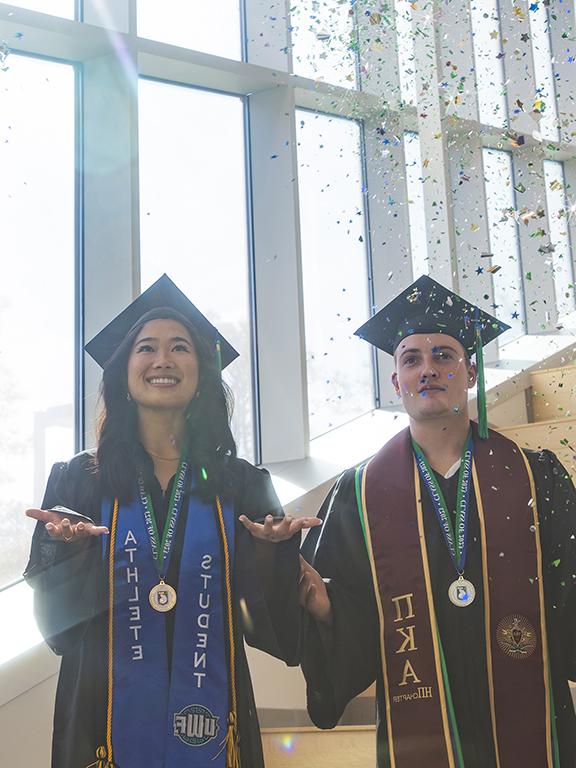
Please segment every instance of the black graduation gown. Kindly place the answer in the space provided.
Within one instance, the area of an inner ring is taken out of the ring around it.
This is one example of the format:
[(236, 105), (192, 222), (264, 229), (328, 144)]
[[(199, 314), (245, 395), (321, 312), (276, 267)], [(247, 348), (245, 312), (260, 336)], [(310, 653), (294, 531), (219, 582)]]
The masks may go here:
[[(355, 471), (351, 468), (340, 479), (337, 494), (329, 494), (319, 515), (328, 519), (322, 530), (312, 529), (301, 550), (307, 560), (327, 579), (334, 617), (332, 629), (310, 619), (304, 641), (302, 666), (307, 682), (308, 711), (313, 721), (320, 728), (334, 728), (348, 702), (377, 680), (377, 706), (383, 717), (377, 717), (377, 763), (380, 768), (389, 767), (382, 675), (379, 650), (378, 618), (370, 567), (358, 512), (354, 482)], [(447, 596), (448, 587), (456, 575), (427, 490), (421, 483), (425, 532), (434, 598), (466, 768), (496, 768), (487, 683), (479, 520), (473, 490), (471, 494), (466, 575), (476, 586), (476, 601), (465, 609), (453, 606)], [(568, 475), (553, 453), (525, 451), (535, 478), (543, 556), (545, 602), (556, 714), (562, 768), (574, 768), (576, 764), (576, 719), (567, 680), (576, 680), (576, 493)], [(458, 473), (449, 480), (438, 477), (450, 509), (455, 509)], [(539, 764), (522, 768), (543, 768)]]
[[(63, 656), (56, 698), (52, 755), (52, 768), (83, 768), (95, 762), (96, 747), (105, 744), (107, 653), (107, 581), (99, 539), (91, 540), (87, 549), (81, 544), (55, 542), (48, 537), (43, 523), (38, 523), (33, 536), (31, 553), (25, 576), (34, 589), (35, 615), (43, 635), (54, 652)], [(293, 665), (297, 664), (300, 627), (297, 589), (299, 568), (298, 555), (300, 536), (276, 545), (256, 541), (240, 522), (236, 526), (234, 594), (237, 666), (238, 719), (242, 768), (262, 768), (264, 764), (257, 715), (243, 641)], [(67, 463), (58, 463), (52, 469), (42, 506), (45, 510), (58, 503), (100, 521), (101, 499), (90, 453), (82, 453)], [(283, 514), (267, 472), (236, 458), (230, 465), (234, 478), (234, 499), (236, 516), (243, 514), (255, 520), (269, 514)], [(177, 585), (186, 514), (181, 514), (166, 582)], [(176, 607), (166, 615), (169, 655)], [(163, 496), (158, 486), (151, 490), (157, 501)], [(247, 613), (238, 609), (240, 599), (246, 600)], [(250, 620), (245, 627), (241, 618), (247, 614)]]

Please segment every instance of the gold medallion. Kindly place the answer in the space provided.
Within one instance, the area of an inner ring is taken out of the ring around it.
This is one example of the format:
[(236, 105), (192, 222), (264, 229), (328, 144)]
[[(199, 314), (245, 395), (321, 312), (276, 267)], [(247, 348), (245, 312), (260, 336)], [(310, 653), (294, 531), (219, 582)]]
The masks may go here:
[(500, 649), (508, 656), (517, 660), (524, 660), (530, 657), (536, 648), (537, 644), (537, 635), (535, 630), (530, 621), (524, 616), (517, 614), (512, 614), (502, 619), (499, 623), (497, 629), (497, 639)]
[(174, 588), (161, 580), (159, 584), (155, 585), (149, 592), (149, 601), (152, 608), (159, 612), (167, 612), (173, 609), (176, 604), (177, 598), (177, 594)]
[(468, 580), (460, 577), (449, 586), (448, 595), (451, 602), (458, 607), (466, 607), (474, 601), (476, 593), (474, 585)]

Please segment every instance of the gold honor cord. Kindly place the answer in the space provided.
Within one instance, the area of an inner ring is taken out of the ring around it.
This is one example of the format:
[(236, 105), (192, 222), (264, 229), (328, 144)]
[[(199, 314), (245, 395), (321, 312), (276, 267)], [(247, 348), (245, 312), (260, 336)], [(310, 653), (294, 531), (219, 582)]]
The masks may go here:
[(366, 480), (369, 462), (364, 467), (362, 473), (360, 494), (358, 497), (358, 486), (357, 490), (357, 501), (360, 514), (371, 571), (379, 618), (380, 632), (380, 651), (384, 685), (387, 730), (389, 742), (389, 759), (391, 768), (396, 768), (396, 762), (393, 731), (392, 727), (390, 693), (389, 679), (385, 653), (384, 616), (382, 601), (382, 596), (380, 592), (369, 523), (366, 499)]
[(113, 762), (112, 741), (112, 709), (113, 687), (113, 617), (114, 595), (114, 569), (115, 547), (119, 503), (117, 497), (114, 501), (111, 523), (108, 576), (109, 582), (109, 611), (108, 634), (108, 689), (106, 735), (106, 746), (99, 746), (96, 751), (97, 761), (86, 768), (116, 768)]
[(537, 503), (537, 497), (534, 476), (527, 457), (518, 444), (516, 444), (524, 463), (529, 478), (532, 503), (531, 507), (535, 529), (535, 538), (537, 558), (539, 596), (543, 662), (544, 670), (544, 685), (546, 694), (547, 754), (548, 761), (550, 768), (557, 763), (553, 758), (553, 750), (555, 754), (558, 746), (555, 728), (555, 722), (552, 717), (551, 706), (553, 699), (551, 687), (549, 649), (546, 623), (542, 558), (542, 551)]
[(230, 674), (230, 709), (227, 733), (221, 745), (222, 749), (226, 748), (226, 768), (240, 768), (240, 753), (237, 724), (236, 668), (235, 663), (235, 650), (232, 595), (229, 548), (226, 533), (220, 496), (216, 496), (216, 502), (218, 518), (223, 545), (225, 573), (225, 581), (228, 627)]

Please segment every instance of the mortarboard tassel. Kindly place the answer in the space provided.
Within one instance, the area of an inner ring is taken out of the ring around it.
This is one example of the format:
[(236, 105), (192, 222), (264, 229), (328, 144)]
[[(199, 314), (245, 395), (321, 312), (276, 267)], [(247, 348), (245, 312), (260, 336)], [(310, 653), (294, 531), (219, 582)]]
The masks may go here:
[(217, 339), (216, 344), (216, 354), (219, 370), (222, 371), (222, 360), (221, 347), (221, 343), (220, 339)]
[(488, 434), (487, 412), (486, 401), (486, 393), (484, 373), (483, 344), (481, 334), (480, 323), (476, 320), (476, 354), (477, 376), (477, 399), (478, 421), (478, 431), (480, 439), (488, 439)]
[(236, 720), (236, 716), (234, 712), (230, 712), (226, 738), (226, 768), (240, 768), (240, 755)]

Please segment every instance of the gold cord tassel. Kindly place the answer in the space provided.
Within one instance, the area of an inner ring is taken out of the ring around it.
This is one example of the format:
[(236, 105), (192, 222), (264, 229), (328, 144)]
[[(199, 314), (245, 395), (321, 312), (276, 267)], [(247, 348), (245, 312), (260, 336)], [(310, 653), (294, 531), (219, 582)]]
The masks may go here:
[(116, 768), (115, 764), (112, 761), (108, 760), (107, 750), (105, 746), (99, 746), (96, 751), (96, 756), (97, 760), (93, 763), (86, 767), (88, 768)]
[(234, 712), (230, 712), (226, 738), (226, 768), (240, 768), (240, 753), (237, 726), (236, 715)]

